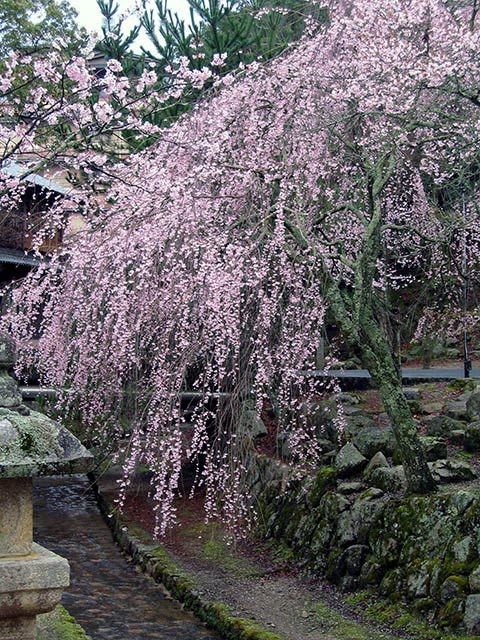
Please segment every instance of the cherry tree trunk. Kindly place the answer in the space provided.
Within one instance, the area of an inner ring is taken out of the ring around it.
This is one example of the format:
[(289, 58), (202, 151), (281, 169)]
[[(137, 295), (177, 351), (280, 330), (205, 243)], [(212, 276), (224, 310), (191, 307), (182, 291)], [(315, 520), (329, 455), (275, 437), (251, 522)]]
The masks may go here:
[(408, 493), (415, 493), (424, 494), (435, 490), (436, 486), (429, 469), (422, 445), (417, 434), (417, 428), (408, 403), (402, 389), (401, 377), (395, 365), (391, 350), (387, 340), (372, 317), (363, 317), (361, 329), (362, 339), (359, 345), (363, 360), (378, 387), (385, 410), (391, 421), (392, 427), (406, 475)]

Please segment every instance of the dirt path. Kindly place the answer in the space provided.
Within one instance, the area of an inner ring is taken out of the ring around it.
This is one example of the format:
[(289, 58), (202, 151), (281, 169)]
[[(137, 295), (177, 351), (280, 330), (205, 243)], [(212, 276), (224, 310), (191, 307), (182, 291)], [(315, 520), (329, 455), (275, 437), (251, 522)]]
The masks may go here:
[[(287, 552), (273, 552), (260, 542), (249, 541), (237, 544), (230, 543), (219, 523), (205, 525), (196, 502), (188, 500), (181, 504), (179, 511), (181, 524), (162, 544), (171, 554), (179, 565), (195, 578), (201, 595), (207, 600), (223, 602), (230, 606), (234, 615), (254, 620), (288, 640), (381, 640), (410, 637), (361, 621), (359, 616), (345, 601), (345, 597), (326, 582), (318, 578), (307, 579), (289, 561)], [(151, 505), (147, 496), (147, 485), (138, 480), (132, 487), (131, 496), (126, 505), (125, 515), (129, 521), (151, 531), (153, 526)], [(115, 494), (117, 476), (110, 472), (99, 481), (102, 494), (111, 496)]]
[(347, 616), (339, 596), (328, 593), (319, 586), (309, 585), (291, 574), (282, 576), (260, 574), (240, 577), (236, 571), (211, 568), (199, 568), (198, 563), (182, 558), (181, 563), (189, 572), (193, 574), (202, 586), (202, 591), (208, 599), (223, 601), (231, 606), (235, 615), (256, 620), (269, 629), (274, 630), (289, 640), (377, 640), (396, 637), (385, 630), (381, 631), (362, 624), (352, 616)]

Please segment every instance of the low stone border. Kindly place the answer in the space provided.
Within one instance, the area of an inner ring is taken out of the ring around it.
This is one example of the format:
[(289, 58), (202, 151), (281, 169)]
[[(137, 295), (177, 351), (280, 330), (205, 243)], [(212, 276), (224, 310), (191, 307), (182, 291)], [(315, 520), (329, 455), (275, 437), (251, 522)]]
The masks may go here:
[(121, 516), (102, 493), (96, 481), (95, 477), (91, 477), (100, 509), (117, 542), (123, 551), (127, 553), (142, 570), (158, 582), (162, 583), (173, 597), (184, 604), (185, 608), (191, 611), (210, 628), (216, 630), (227, 640), (285, 640), (282, 636), (265, 630), (257, 623), (249, 619), (236, 617), (232, 615), (229, 607), (224, 603), (207, 601), (199, 593), (195, 579), (178, 566), (167, 551), (160, 545), (149, 537), (146, 531), (134, 525), (128, 528)]

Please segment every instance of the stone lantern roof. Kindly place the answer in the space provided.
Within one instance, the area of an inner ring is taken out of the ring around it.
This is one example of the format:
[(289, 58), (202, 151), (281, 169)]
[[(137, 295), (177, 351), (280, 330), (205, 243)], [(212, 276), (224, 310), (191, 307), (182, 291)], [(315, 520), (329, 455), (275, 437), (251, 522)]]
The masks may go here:
[(50, 475), (82, 473), (88, 470), (92, 460), (92, 456), (78, 440), (65, 428), (44, 415), (30, 410), (28, 415), (21, 415), (14, 410), (0, 408), (0, 478), (27, 477)]
[(35, 476), (80, 473), (89, 470), (93, 457), (82, 444), (64, 427), (41, 413), (31, 410), (22, 404), (22, 397), (15, 380), (7, 374), (14, 361), (14, 347), (11, 340), (4, 334), (0, 334), (0, 478), (31, 477)]

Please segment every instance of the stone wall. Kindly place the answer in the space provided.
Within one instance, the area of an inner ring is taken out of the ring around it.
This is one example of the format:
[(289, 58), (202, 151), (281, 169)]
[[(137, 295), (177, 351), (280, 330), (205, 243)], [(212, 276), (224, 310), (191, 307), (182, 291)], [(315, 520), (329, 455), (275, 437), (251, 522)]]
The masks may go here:
[(292, 481), (286, 488), (287, 467), (259, 456), (259, 464), (252, 480), (260, 509), (260, 520), (264, 535), (282, 542), (292, 548), (297, 559), (305, 566), (324, 575), (345, 590), (374, 586), (384, 595), (396, 601), (401, 600), (444, 627), (454, 627), (480, 637), (480, 488), (450, 487), (439, 493), (429, 496), (395, 497), (376, 487), (365, 488), (361, 483), (342, 481), (333, 467), (322, 467), (315, 476)]

